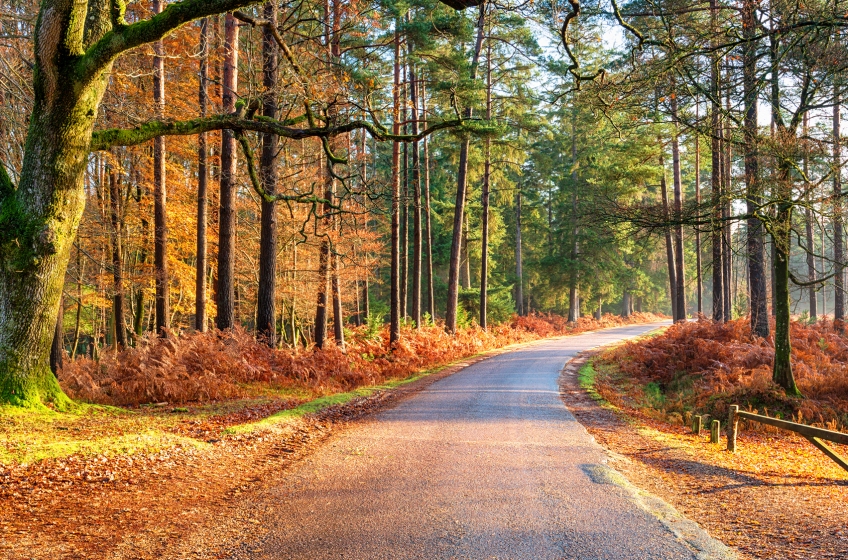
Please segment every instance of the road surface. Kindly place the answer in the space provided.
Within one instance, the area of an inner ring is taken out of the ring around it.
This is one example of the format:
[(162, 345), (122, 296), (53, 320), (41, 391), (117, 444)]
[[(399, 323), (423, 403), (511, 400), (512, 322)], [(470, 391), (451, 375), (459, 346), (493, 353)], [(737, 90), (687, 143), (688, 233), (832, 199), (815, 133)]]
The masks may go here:
[(480, 362), (441, 380), (392, 408), (351, 429), (343, 431), (286, 473), (272, 494), (278, 514), (269, 522), (269, 532), (261, 541), (245, 545), (233, 558), (350, 559), (647, 559), (666, 560), (704, 558), (638, 504), (623, 486), (610, 482), (604, 452), (561, 403), (557, 380), (566, 361), (580, 351), (643, 334), (657, 325), (616, 328), (533, 344)]

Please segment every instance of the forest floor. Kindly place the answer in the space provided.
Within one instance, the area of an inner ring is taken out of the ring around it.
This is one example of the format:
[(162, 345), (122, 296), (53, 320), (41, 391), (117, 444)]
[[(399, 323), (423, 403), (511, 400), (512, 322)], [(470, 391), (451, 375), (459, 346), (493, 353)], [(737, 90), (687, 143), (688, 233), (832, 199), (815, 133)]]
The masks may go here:
[[(507, 351), (505, 347), (393, 383), (320, 399), (295, 408), (285, 408), (285, 401), (244, 400), (193, 408), (145, 407), (138, 413), (94, 407), (86, 414), (44, 414), (1, 411), (0, 433), (7, 444), (14, 427), (25, 425), (35, 445), (22, 444), (17, 456), (25, 461), (0, 466), (0, 558), (18, 559), (23, 558), (195, 558), (194, 549), (204, 548), (188, 538), (204, 527), (215, 529), (222, 553), (249, 536), (243, 530), (253, 522), (237, 507), (241, 499), (275, 484), (272, 474), (306, 454), (335, 431), (365, 415), (381, 409), (474, 362)], [(38, 460), (43, 453), (57, 454), (52, 445), (69, 447), (67, 456)], [(127, 444), (122, 454), (116, 443), (123, 437)], [(100, 443), (110, 452), (96, 453)]]
[(607, 360), (596, 361), (586, 354), (568, 365), (561, 378), (562, 398), (578, 420), (612, 455), (611, 465), (639, 487), (661, 497), (726, 544), (736, 549), (742, 558), (783, 559), (848, 558), (848, 530), (844, 524), (848, 514), (848, 474), (803, 439), (790, 434), (744, 430), (739, 435), (737, 453), (727, 452), (724, 436), (720, 445), (709, 444), (709, 434), (697, 435), (671, 415), (665, 415), (631, 396), (646, 394), (634, 386), (636, 381)]
[[(259, 524), (237, 506), (246, 497), (274, 485), (276, 473), (311, 450), (335, 431), (472, 363), (537, 340), (624, 324), (610, 315), (603, 322), (583, 321), (577, 325), (551, 328), (551, 318), (522, 318), (534, 327), (504, 326), (501, 334), (489, 336), (471, 329), (445, 342), (444, 331), (409, 336), (410, 341), (398, 359), (351, 352), (306, 355), (309, 382), (272, 382), (264, 392), (249, 388), (250, 397), (183, 403), (158, 402), (129, 408), (81, 404), (70, 412), (23, 410), (0, 406), (0, 558), (196, 558), (195, 549), (214, 550), (191, 542), (191, 535), (214, 533), (222, 555), (229, 544), (249, 538), (244, 528)], [(88, 369), (103, 377), (87, 384), (101, 395), (134, 395), (149, 392), (141, 383), (147, 378), (155, 382), (170, 378), (139, 368), (138, 353)], [(167, 350), (168, 341), (139, 352), (145, 360), (154, 357), (163, 370), (198, 359), (198, 349), (210, 344), (194, 337)], [(234, 370), (240, 362), (256, 371), (258, 361), (244, 351), (257, 352), (252, 343), (229, 344), (225, 338), (220, 346), (232, 354), (209, 353), (218, 362), (229, 359)], [(385, 372), (367, 385), (368, 377), (356, 373), (357, 360)], [(139, 372), (119, 377), (112, 372), (130, 363)], [(656, 321), (660, 316), (631, 317), (629, 324)], [(333, 366), (330, 374), (317, 371), (324, 362)], [(235, 387), (245, 386), (218, 375), (218, 379)], [(285, 376), (284, 369), (274, 370), (271, 362), (267, 372)], [(173, 377), (178, 387), (194, 381)], [(344, 392), (340, 379), (353, 388)]]

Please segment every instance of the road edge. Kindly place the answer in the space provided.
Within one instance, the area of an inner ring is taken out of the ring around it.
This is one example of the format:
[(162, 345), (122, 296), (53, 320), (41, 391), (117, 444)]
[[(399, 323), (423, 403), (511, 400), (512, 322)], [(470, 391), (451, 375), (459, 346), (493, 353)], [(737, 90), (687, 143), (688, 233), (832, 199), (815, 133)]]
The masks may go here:
[[(656, 519), (671, 533), (695, 552), (697, 560), (738, 560), (738, 554), (721, 541), (713, 537), (697, 523), (683, 515), (673, 506), (661, 498), (636, 486), (625, 475), (606, 464), (600, 465), (584, 465), (583, 470), (595, 483), (614, 485), (621, 489), (629, 501)], [(574, 387), (566, 385), (572, 380), (577, 391), (581, 391), (591, 397), (595, 406), (603, 406), (585, 389), (580, 387), (579, 372), (586, 363), (595, 356), (606, 346), (612, 345), (602, 345), (580, 353), (567, 361), (561, 370), (558, 382), (560, 398), (566, 408), (586, 432), (593, 443), (598, 446), (611, 461), (624, 459), (599, 443), (573, 413), (566, 400), (566, 393), (575, 391)]]

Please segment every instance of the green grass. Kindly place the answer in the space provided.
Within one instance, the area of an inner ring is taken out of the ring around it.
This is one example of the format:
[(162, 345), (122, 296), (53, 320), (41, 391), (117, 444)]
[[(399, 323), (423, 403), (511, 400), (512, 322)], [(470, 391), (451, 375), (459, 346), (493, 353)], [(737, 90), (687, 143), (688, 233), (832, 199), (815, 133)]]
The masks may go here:
[(52, 411), (48, 409), (24, 409), (12, 406), (0, 406), (0, 464), (26, 464), (48, 459), (55, 459), (76, 455), (119, 455), (143, 452), (153, 452), (178, 445), (198, 446), (201, 442), (166, 431), (178, 420), (162, 413), (154, 414), (130, 411), (118, 408), (79, 404), (70, 412)]
[(236, 413), (248, 407), (265, 404), (276, 399), (291, 398), (304, 402), (298, 406), (257, 421), (232, 426), (223, 430), (223, 435), (249, 434), (258, 431), (283, 429), (298, 419), (333, 406), (345, 404), (357, 398), (370, 396), (379, 391), (390, 390), (413, 382), (456, 364), (489, 352), (485, 352), (457, 360), (447, 365), (419, 372), (375, 386), (364, 387), (348, 392), (317, 397), (307, 388), (266, 389), (255, 398), (206, 404), (169, 407), (150, 405), (134, 409), (75, 403), (65, 410), (53, 410), (45, 406), (35, 407), (0, 406), (0, 465), (27, 464), (48, 459), (59, 459), (73, 455), (92, 456), (110, 456), (160, 451), (177, 446), (209, 447), (205, 440), (182, 435), (174, 429), (183, 421), (202, 421), (211, 417)]
[(247, 434), (259, 431), (273, 430), (309, 414), (314, 414), (330, 407), (345, 404), (357, 398), (370, 396), (379, 391), (390, 390), (411, 383), (441, 370), (448, 366), (442, 367), (417, 373), (405, 378), (392, 380), (380, 385), (364, 387), (349, 392), (323, 396), (304, 403), (294, 408), (281, 411), (258, 421), (230, 427), (224, 430), (224, 434), (231, 435)]

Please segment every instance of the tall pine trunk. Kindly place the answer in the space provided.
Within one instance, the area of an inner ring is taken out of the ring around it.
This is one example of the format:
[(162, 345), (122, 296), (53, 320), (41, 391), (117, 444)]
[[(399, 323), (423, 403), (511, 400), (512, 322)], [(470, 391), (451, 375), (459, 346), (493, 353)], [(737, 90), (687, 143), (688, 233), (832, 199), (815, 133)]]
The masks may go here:
[[(390, 345), (392, 349), (400, 339), (401, 310), (400, 263), (401, 246), (400, 241), (400, 145), (398, 141), (393, 141), (392, 148), (391, 178), (392, 184), (391, 211), (391, 252), (390, 275)], [(400, 133), (400, 83), (401, 79), (400, 60), (400, 20), (396, 20), (394, 38), (394, 70), (393, 93), (393, 133), (396, 135)]]
[[(257, 301), (257, 334), (271, 347), (276, 347), (276, 305), (277, 243), (277, 215), (275, 202), (263, 199), (261, 203), (260, 221), (259, 275)], [(277, 45), (270, 27), (264, 26), (262, 39), (263, 83), (265, 90), (263, 101), (263, 116), (276, 120), (278, 112), (276, 98), (278, 67)], [(260, 165), (260, 170), (263, 189), (270, 195), (276, 194), (278, 177), (276, 156), (278, 147), (278, 135), (266, 133), (262, 135), (262, 147)], [(267, 2), (264, 7), (264, 17), (272, 26), (277, 26), (277, 10), (275, 2)]]
[(677, 272), (677, 268), (675, 264), (675, 251), (670, 222), (670, 214), (666, 176), (664, 162), (664, 157), (661, 153), (660, 157), (661, 177), (660, 181), (661, 187), (661, 195), (663, 210), (663, 219), (665, 223), (665, 238), (668, 274), (669, 279), (670, 295), (672, 306), (672, 316), (674, 321), (679, 320), (678, 302), (679, 302), (677, 293), (678, 285), (676, 276)]
[[(569, 307), (568, 318), (569, 322), (575, 322), (580, 318), (579, 285), (579, 249), (578, 194), (577, 151), (577, 132), (576, 128), (577, 120), (576, 96), (572, 101), (571, 129), (572, 187), (572, 206), (571, 210), (572, 230), (571, 262), (572, 270), (569, 280)], [(548, 196), (548, 221), (549, 251), (553, 248), (552, 237), (553, 232), (552, 217), (552, 196)]]
[(122, 217), (120, 205), (121, 199), (120, 179), (113, 163), (109, 171), (110, 218), (112, 229), (113, 306), (113, 319), (115, 326), (115, 344), (116, 350), (125, 348), (127, 344), (125, 321), (125, 298), (123, 284), (122, 233)]
[(684, 250), (683, 241), (682, 210), (683, 204), (681, 168), (679, 142), (679, 135), (678, 103), (674, 91), (671, 96), (671, 108), (674, 127), (672, 142), (672, 153), (674, 200), (675, 236), (675, 261), (676, 303), (677, 316), (674, 321), (686, 321), (685, 283)]
[[(426, 223), (426, 235), (427, 239), (425, 263), (427, 280), (427, 312), (430, 314), (431, 320), (435, 321), (436, 316), (433, 271), (433, 243), (431, 209), (430, 178), (430, 161), (429, 138), (425, 137), (423, 141), (423, 160), (424, 200), (425, 206), (424, 211)], [(423, 127), (427, 126), (426, 120), (427, 116), (426, 93), (423, 80), (421, 83), (420, 95), (422, 100), (422, 113)]]
[[(815, 244), (813, 232), (813, 217), (811, 205), (811, 186), (808, 181), (805, 185), (807, 205), (805, 209), (806, 260), (808, 271), (808, 282), (815, 282), (817, 275), (814, 254), (815, 248)], [(803, 170), (805, 178), (809, 179), (809, 150), (806, 138), (808, 135), (808, 113), (804, 112), (803, 121), (804, 151), (803, 162)], [(809, 318), (814, 322), (817, 318), (817, 297), (815, 285), (811, 284), (808, 289), (809, 299)]]
[(845, 314), (844, 253), (843, 209), (841, 187), (841, 157), (840, 134), (840, 111), (841, 105), (838, 93), (835, 90), (832, 123), (833, 159), (834, 170), (833, 179), (833, 224), (834, 280), (835, 293), (834, 308), (834, 326), (840, 330), (844, 325)]
[[(711, 59), (710, 78), (710, 89), (711, 105), (710, 109), (711, 127), (711, 151), (712, 161), (711, 184), (711, 202), (712, 210), (711, 217), (712, 271), (713, 282), (712, 293), (713, 320), (720, 322), (725, 320), (724, 290), (723, 281), (724, 275), (723, 254), (723, 234), (724, 224), (722, 220), (723, 207), (722, 200), (722, 178), (721, 119), (719, 57), (714, 54)], [(717, 38), (717, 0), (710, 0), (712, 43), (715, 47)]]
[[(165, 138), (160, 136), (154, 140), (154, 251), (156, 330), (156, 335), (165, 336), (170, 326), (170, 303), (168, 262), (167, 251), (168, 243)], [(156, 112), (160, 119), (164, 118), (165, 104), (164, 47), (162, 41), (157, 41), (152, 45), (155, 54), (153, 64), (154, 85), (153, 89)], [(153, 11), (158, 14), (164, 9), (163, 0), (153, 0)]]
[[(208, 186), (209, 178), (207, 133), (200, 133), (198, 137), (198, 191), (197, 214), (196, 257), (195, 299), (195, 329), (201, 332), (206, 332), (208, 323), (207, 310), (207, 272), (208, 262), (207, 258)], [(209, 41), (209, 18), (204, 18), (201, 23), (200, 47), (199, 105), (201, 118), (207, 116), (209, 101), (207, 86), (208, 79)]]
[[(697, 312), (699, 315), (703, 314), (703, 287), (702, 264), (701, 229), (699, 224), (695, 229), (696, 277), (697, 284), (696, 288), (697, 308)], [(694, 145), (694, 157), (695, 201), (700, 216), (701, 200), (700, 162), (700, 137), (697, 128), (693, 131)], [(700, 119), (699, 109), (701, 104), (696, 103), (696, 122), (699, 123)]]
[(515, 218), (516, 222), (515, 237), (515, 253), (516, 275), (516, 310), (519, 316), (523, 316), (525, 313), (524, 305), (523, 282), (523, 261), (522, 238), (522, 201), (521, 190), (519, 186), (516, 192), (515, 199)]
[[(222, 130), (221, 152), (218, 260), (216, 299), (217, 310), (216, 325), (219, 330), (232, 329), (235, 325), (235, 282), (234, 278), (235, 262), (236, 216), (235, 210), (237, 159), (235, 134), (230, 130)], [(239, 31), (238, 22), (233, 15), (228, 13), (225, 17), (224, 61), (222, 91), (223, 111), (229, 113), (235, 111), (238, 81)]]
[[(747, 223), (747, 252), (751, 330), (757, 337), (768, 338), (769, 332), (763, 226), (756, 214), (762, 201), (762, 189), (759, 175), (757, 105), (758, 101), (756, 43), (751, 41), (745, 45), (743, 61), (744, 114), (744, 161), (748, 218)], [(755, 15), (756, 3), (752, 0), (746, 0), (743, 6), (743, 30), (748, 39), (755, 34)]]
[[(412, 154), (413, 213), (412, 290), (411, 299), (412, 319), (417, 329), (421, 327), (422, 313), (421, 297), (422, 265), (422, 198), (419, 142), (415, 141), (411, 144)], [(418, 111), (418, 85), (414, 68), (410, 62), (410, 95), (411, 131), (413, 135), (419, 134)]]
[[(491, 166), (491, 137), (486, 137), (484, 151), (484, 170), (481, 201), (482, 205), (481, 249), (480, 296), (480, 306), (479, 325), (483, 330), (487, 330), (488, 324), (487, 317), (488, 291), (488, 263), (489, 241), (489, 209)], [(486, 120), (492, 120), (492, 79), (491, 56), (491, 41), (487, 39), (486, 98)]]
[[(445, 322), (445, 329), (450, 333), (456, 332), (461, 256), (461, 250), (467, 192), (468, 157), (470, 145), (470, 139), (466, 134), (461, 141), (457, 178), (457, 190), (454, 210), (453, 231), (449, 264), (448, 289)], [(477, 28), (477, 34), (471, 66), (470, 77), (472, 82), (477, 80), (479, 60), (483, 44), (486, 2), (481, 4)], [(471, 118), (473, 111), (470, 106), (465, 109), (465, 118)]]

